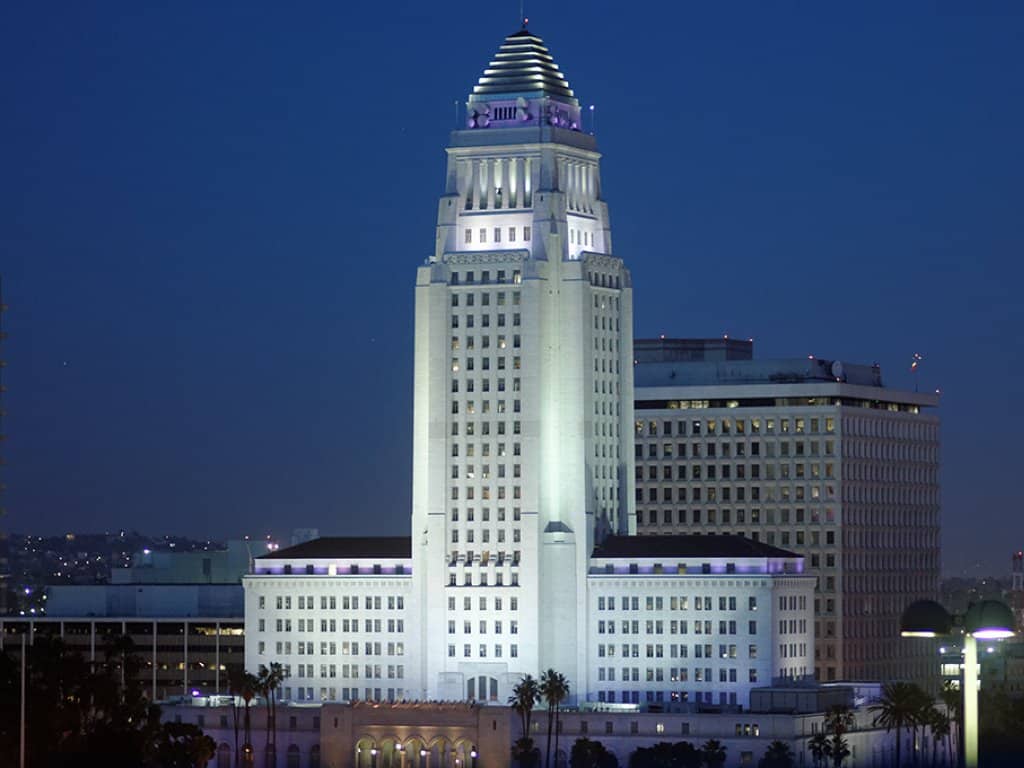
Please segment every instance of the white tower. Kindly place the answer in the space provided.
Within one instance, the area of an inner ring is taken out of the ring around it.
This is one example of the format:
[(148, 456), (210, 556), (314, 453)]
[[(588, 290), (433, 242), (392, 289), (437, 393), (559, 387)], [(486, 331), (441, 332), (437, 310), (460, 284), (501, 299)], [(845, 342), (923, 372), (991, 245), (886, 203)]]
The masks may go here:
[(574, 693), (587, 678), (586, 575), (592, 546), (608, 532), (634, 534), (632, 418), (632, 298), (630, 274), (612, 252), (607, 206), (602, 200), (595, 137), (580, 131), (580, 105), (540, 38), (524, 29), (508, 37), (468, 98), (466, 128), (451, 133), (445, 191), (439, 202), (435, 252), (418, 271), (416, 289), (413, 500), (413, 576), (419, 596), (423, 697), (505, 701), (520, 676), (554, 668), (568, 677)]

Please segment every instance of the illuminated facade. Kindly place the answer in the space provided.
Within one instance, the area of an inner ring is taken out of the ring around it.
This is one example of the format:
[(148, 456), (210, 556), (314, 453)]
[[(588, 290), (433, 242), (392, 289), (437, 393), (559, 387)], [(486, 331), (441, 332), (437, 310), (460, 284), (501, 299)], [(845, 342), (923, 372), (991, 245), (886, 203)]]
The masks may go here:
[(657, 707), (746, 706), (751, 688), (775, 678), (810, 675), (812, 579), (802, 575), (803, 559), (783, 550), (733, 537), (674, 537), (653, 542), (634, 537), (632, 293), (629, 273), (612, 252), (607, 206), (602, 199), (596, 139), (580, 131), (580, 105), (541, 40), (524, 29), (507, 38), (468, 99), (465, 128), (452, 133), (434, 251), (417, 272), (416, 305), (412, 530), (410, 538), (323, 538), (260, 557), (246, 580), (246, 668), (279, 660), (288, 674), (283, 696), (292, 701), (391, 700), (473, 700), (504, 704), (521, 676), (555, 668), (570, 681), (572, 701)]
[[(633, 533), (632, 470), (628, 442), (632, 421), (632, 295), (630, 274), (613, 254), (607, 206), (602, 199), (596, 138), (580, 131), (580, 105), (541, 40), (524, 29), (507, 38), (468, 99), (466, 128), (451, 134), (444, 196), (440, 198), (435, 252), (417, 272), (413, 468), (413, 576), (424, 599), (418, 603), (425, 641), (422, 672), (430, 690), (443, 699), (466, 696), (463, 679), (484, 679), (504, 693), (523, 671), (553, 667), (582, 680), (586, 663), (586, 572), (595, 540), (605, 533)], [(452, 649), (447, 627), (454, 621), (458, 626), (497, 622), (516, 627), (516, 643), (497, 644), (481, 637)]]

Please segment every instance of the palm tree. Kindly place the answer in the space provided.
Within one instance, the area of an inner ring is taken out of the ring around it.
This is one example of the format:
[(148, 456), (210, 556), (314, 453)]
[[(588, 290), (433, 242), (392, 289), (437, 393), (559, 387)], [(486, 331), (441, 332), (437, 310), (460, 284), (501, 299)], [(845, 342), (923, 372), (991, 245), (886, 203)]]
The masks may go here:
[(541, 696), (548, 705), (548, 714), (547, 751), (545, 767), (550, 768), (551, 764), (551, 741), (553, 725), (555, 730), (555, 748), (557, 761), (559, 706), (569, 695), (570, 687), (567, 679), (560, 673), (553, 669), (549, 669), (541, 675), (539, 690)]
[(231, 696), (231, 703), (234, 737), (234, 763), (237, 768), (240, 759), (239, 752), (239, 725), (238, 716), (237, 697), (241, 695), (243, 683), (244, 670), (241, 667), (232, 665), (228, 667), (227, 675), (228, 689)]
[(521, 767), (532, 766), (536, 763), (534, 746), (530, 731), (533, 710), (535, 705), (540, 699), (539, 683), (530, 675), (525, 675), (513, 689), (513, 696), (509, 698), (508, 702), (521, 718), (522, 737), (516, 741), (513, 752)]
[(268, 768), (274, 768), (274, 757), (267, 758), (268, 755), (274, 756), (275, 752), (270, 751), (273, 743), (271, 732), (271, 719), (269, 677), (269, 669), (265, 666), (260, 664), (256, 676), (256, 688), (257, 692), (264, 700), (266, 706), (264, 759), (268, 762)]
[(779, 740), (774, 740), (768, 747), (764, 755), (759, 762), (759, 768), (793, 768), (795, 758), (792, 750), (788, 744)]
[(836, 734), (827, 743), (827, 753), (833, 764), (834, 768), (841, 768), (843, 762), (851, 753), (847, 741), (842, 735)]
[(267, 732), (266, 751), (274, 755), (276, 762), (276, 692), (285, 678), (282, 664), (278, 662), (272, 662), (269, 667), (260, 665), (257, 677), (259, 684), (259, 691), (265, 698), (267, 705)]
[(243, 748), (245, 752), (245, 763), (252, 766), (254, 758), (251, 729), (250, 710), (250, 704), (252, 700), (258, 693), (260, 683), (258, 677), (244, 670), (241, 675), (239, 692), (245, 704), (244, 715), (244, 734), (245, 742)]
[(930, 723), (934, 707), (932, 699), (927, 692), (918, 686), (913, 685), (913, 709), (911, 723), (911, 729), (913, 740), (912, 744), (914, 752), (914, 764), (917, 765), (920, 761), (920, 750), (918, 744), (918, 729), (921, 728), (921, 741), (923, 742), (925, 729)]
[(820, 768), (829, 750), (829, 745), (827, 736), (823, 733), (817, 733), (809, 739), (808, 746), (815, 768)]
[(724, 765), (726, 758), (726, 749), (720, 742), (714, 739), (710, 739), (703, 744), (701, 748), (703, 758), (707, 768), (720, 768)]
[(825, 714), (824, 723), (826, 730), (832, 734), (831, 740), (828, 744), (827, 751), (835, 768), (839, 768), (849, 752), (844, 735), (853, 728), (855, 721), (854, 714), (849, 707), (842, 705), (831, 706)]
[(540, 701), (541, 696), (538, 681), (527, 673), (513, 689), (513, 695), (509, 698), (508, 702), (521, 718), (523, 737), (530, 738), (529, 728), (531, 724), (533, 707)]
[(913, 722), (914, 715), (917, 710), (917, 701), (919, 688), (915, 685), (903, 682), (887, 683), (883, 688), (879, 703), (870, 707), (871, 711), (876, 713), (872, 724), (883, 726), (888, 731), (895, 729), (896, 733), (896, 768), (901, 766), (901, 750), (902, 730)]
[(132, 664), (132, 658), (135, 652), (135, 643), (128, 634), (110, 637), (106, 642), (105, 653), (107, 665), (116, 664), (119, 672), (120, 698), (123, 704), (126, 684), (126, 678), (131, 679), (138, 671), (139, 663)]
[[(949, 716), (944, 712), (938, 708), (932, 707), (929, 715), (927, 724), (931, 733), (932, 743), (932, 767), (936, 766), (938, 759), (937, 755), (939, 743), (944, 740), (948, 746), (948, 738), (951, 727), (951, 722)], [(947, 759), (950, 756), (947, 748)]]
[(955, 751), (959, 755), (960, 747), (962, 701), (962, 692), (950, 681), (946, 681), (943, 685), (940, 696), (945, 706), (947, 714), (950, 720), (950, 730), (947, 736), (947, 752), (953, 752), (955, 743)]

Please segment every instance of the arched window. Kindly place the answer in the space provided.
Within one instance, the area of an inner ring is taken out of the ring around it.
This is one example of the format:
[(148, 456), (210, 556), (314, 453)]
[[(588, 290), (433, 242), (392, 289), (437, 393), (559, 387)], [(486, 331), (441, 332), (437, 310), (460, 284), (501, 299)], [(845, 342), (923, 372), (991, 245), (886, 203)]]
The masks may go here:
[(231, 747), (226, 743), (222, 743), (218, 746), (217, 753), (217, 760), (216, 762), (217, 768), (232, 768), (232, 760)]
[(321, 754), (319, 745), (315, 745), (310, 749), (309, 768), (320, 768), (320, 756)]
[(497, 701), (498, 697), (498, 680), (492, 677), (480, 676), (469, 678), (466, 682), (466, 696), (468, 700), (493, 701)]
[(286, 761), (286, 768), (301, 768), (301, 757), (299, 747), (293, 744), (288, 747)]

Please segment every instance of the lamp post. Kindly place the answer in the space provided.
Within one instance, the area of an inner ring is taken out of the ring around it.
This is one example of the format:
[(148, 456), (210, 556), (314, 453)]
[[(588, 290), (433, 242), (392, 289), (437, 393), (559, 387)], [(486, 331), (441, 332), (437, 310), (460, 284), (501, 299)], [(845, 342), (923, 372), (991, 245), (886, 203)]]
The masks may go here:
[(905, 637), (922, 637), (933, 638), (952, 634), (954, 623), (962, 626), (964, 633), (963, 698), (963, 737), (964, 757), (966, 768), (978, 768), (978, 672), (977, 639), (1002, 639), (1014, 635), (1015, 622), (1012, 611), (1001, 601), (985, 600), (971, 605), (963, 616), (952, 616), (943, 606), (932, 600), (922, 600), (912, 604), (905, 610), (901, 619), (901, 635)]
[(471, 764), (470, 768), (477, 768), (477, 763), (478, 753), (474, 744), (471, 748), (470, 754), (471, 760)]
[(401, 743), (396, 743), (395, 750), (399, 753), (400, 761), (400, 768), (405, 768), (405, 749)]

